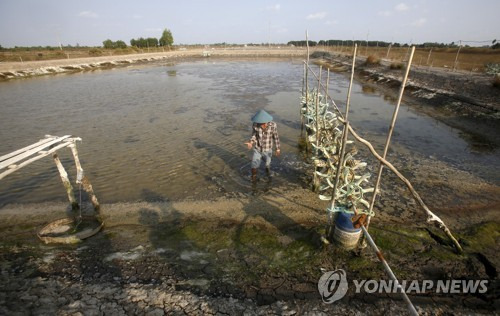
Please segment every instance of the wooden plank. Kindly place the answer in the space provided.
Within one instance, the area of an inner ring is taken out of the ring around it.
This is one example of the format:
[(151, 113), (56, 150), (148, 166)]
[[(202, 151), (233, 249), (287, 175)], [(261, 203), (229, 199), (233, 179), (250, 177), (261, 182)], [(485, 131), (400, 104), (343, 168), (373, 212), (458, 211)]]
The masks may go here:
[(66, 135), (62, 137), (60, 137), (55, 139), (38, 146), (24, 152), (4, 161), (0, 162), (0, 170), (10, 165), (18, 162), (32, 155), (37, 153), (42, 150), (52, 145), (60, 142), (72, 136), (70, 135)]
[(18, 165), (17, 166), (16, 168), (9, 169), (0, 174), (0, 180), (4, 178), (6, 176), (33, 162), (49, 155), (55, 152), (60, 149), (71, 145), (73, 143), (67, 142), (63, 142), (65, 143), (60, 144), (43, 154), (38, 154), (40, 155), (31, 158), (31, 159), (24, 161)]
[(15, 151), (8, 154), (4, 155), (0, 157), (0, 162), (12, 157), (13, 157), (28, 150), (41, 145), (50, 141), (57, 138), (56, 136), (51, 136), (44, 139), (42, 139), (38, 142), (28, 146)]

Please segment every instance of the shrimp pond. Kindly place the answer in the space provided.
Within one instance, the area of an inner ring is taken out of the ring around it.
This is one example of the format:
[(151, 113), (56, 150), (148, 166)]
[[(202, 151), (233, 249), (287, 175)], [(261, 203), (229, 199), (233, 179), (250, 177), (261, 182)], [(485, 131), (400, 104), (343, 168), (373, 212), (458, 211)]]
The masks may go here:
[[(251, 154), (244, 146), (251, 133), (251, 116), (261, 107), (272, 114), (278, 126), (282, 147), (282, 156), (273, 160), (274, 186), (304, 182), (304, 174), (310, 174), (310, 168), (300, 148), (300, 127), (299, 102), (302, 85), (303, 63), (299, 60), (205, 59), (201, 61), (187, 60), (171, 63), (154, 63), (97, 71), (0, 82), (0, 154), (5, 154), (35, 142), (48, 134), (60, 136), (70, 134), (81, 137), (84, 141), (78, 144), (82, 164), (101, 202), (108, 203), (139, 201), (172, 201), (186, 199), (202, 200), (224, 195), (229, 196), (248, 193), (250, 189), (248, 162)], [(495, 186), (500, 184), (500, 150), (495, 146), (450, 127), (407, 104), (402, 105), (388, 158), (411, 179), (423, 183), (440, 179), (445, 182), (454, 177), (457, 171)], [(66, 200), (55, 164), (47, 157), (7, 177), (0, 182), (0, 205)], [(353, 87), (350, 118), (355, 129), (381, 152), (394, 106), (395, 97), (358, 81)], [(330, 72), (329, 92), (341, 109), (345, 105), (348, 75)], [(60, 150), (60, 156), (72, 179), (77, 178), (70, 150)], [(430, 174), (420, 171), (430, 164), (449, 167), (449, 173), (439, 166), (440, 174)], [(371, 171), (376, 170), (376, 162), (368, 155), (368, 151), (360, 146), (359, 158), (371, 162)], [(443, 191), (451, 199), (468, 200), (476, 197)], [(422, 185), (423, 195), (435, 193), (435, 187)]]

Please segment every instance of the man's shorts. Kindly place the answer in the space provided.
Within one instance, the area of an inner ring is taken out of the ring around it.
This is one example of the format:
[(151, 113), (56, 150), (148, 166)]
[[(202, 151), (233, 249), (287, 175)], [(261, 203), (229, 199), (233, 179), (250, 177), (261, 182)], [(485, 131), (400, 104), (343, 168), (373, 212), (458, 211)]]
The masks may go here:
[(251, 168), (259, 168), (262, 159), (263, 161), (264, 159), (266, 168), (270, 168), (272, 154), (272, 150), (268, 151), (261, 152), (254, 148), (253, 151), (253, 155), (251, 164)]

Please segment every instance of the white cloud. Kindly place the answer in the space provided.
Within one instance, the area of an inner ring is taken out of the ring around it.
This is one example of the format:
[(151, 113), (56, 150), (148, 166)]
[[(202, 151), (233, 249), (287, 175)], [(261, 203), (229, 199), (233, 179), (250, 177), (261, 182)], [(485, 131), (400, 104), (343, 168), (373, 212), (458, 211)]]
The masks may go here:
[(144, 17), (140, 15), (135, 14), (131, 17), (134, 19), (141, 19)]
[(99, 17), (97, 13), (90, 11), (83, 11), (79, 13), (78, 16), (88, 18), (97, 18)]
[(309, 20), (318, 19), (322, 19), (326, 17), (327, 13), (328, 12), (317, 12), (319, 13), (310, 14), (305, 18)]
[(401, 3), (399, 4), (395, 7), (396, 12), (397, 11), (406, 11), (410, 9), (410, 7), (404, 3)]
[(390, 11), (380, 11), (379, 10), (378, 15), (382, 16), (386, 16), (387, 17), (392, 15), (392, 12)]
[(412, 23), (413, 26), (419, 27), (423, 26), (427, 22), (426, 18), (421, 18), (417, 20)]
[(336, 25), (340, 23), (336, 20), (329, 20), (324, 23), (327, 25)]
[(278, 28), (276, 31), (276, 33), (282, 34), (284, 33), (288, 33), (288, 29), (286, 28)]
[(163, 30), (160, 28), (146, 28), (145, 31), (148, 32), (152, 33), (156, 32), (160, 32)]
[(266, 10), (277, 11), (279, 11), (281, 7), (281, 5), (280, 4), (276, 4), (271, 6), (266, 7)]

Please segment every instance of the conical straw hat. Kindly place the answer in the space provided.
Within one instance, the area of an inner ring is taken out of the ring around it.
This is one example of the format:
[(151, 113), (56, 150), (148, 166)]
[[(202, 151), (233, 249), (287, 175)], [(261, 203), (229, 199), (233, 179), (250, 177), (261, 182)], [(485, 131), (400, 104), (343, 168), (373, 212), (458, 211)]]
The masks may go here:
[(273, 120), (273, 117), (268, 113), (264, 110), (260, 110), (251, 118), (252, 122), (257, 123), (267, 123)]

